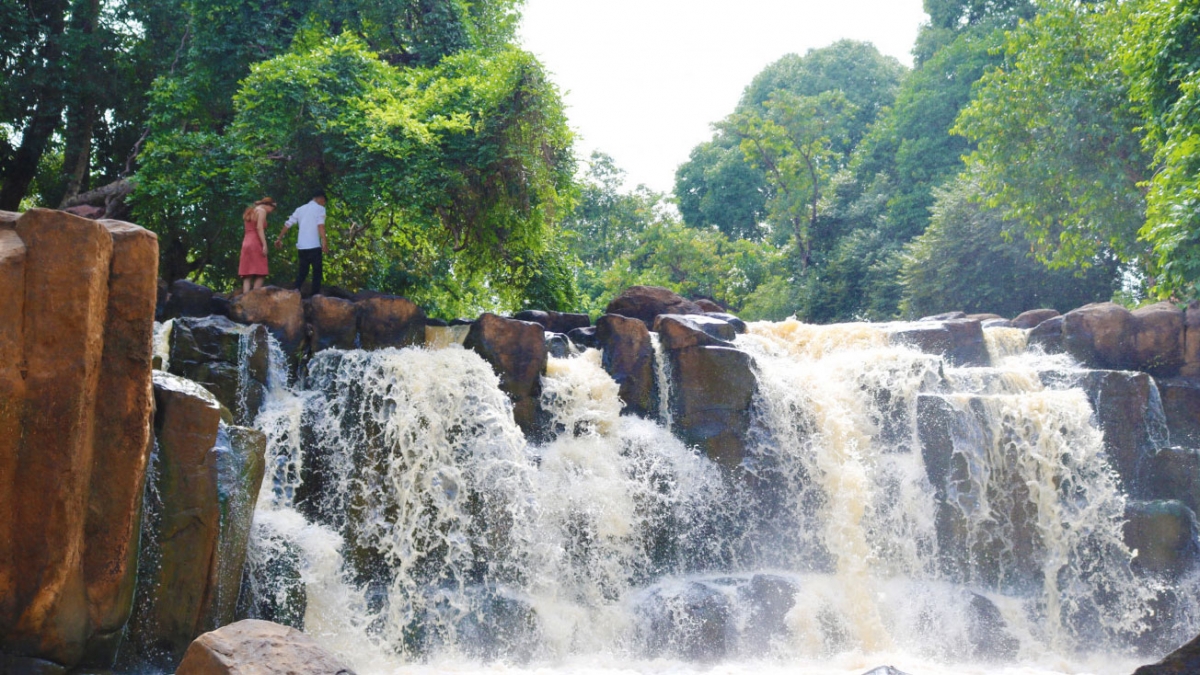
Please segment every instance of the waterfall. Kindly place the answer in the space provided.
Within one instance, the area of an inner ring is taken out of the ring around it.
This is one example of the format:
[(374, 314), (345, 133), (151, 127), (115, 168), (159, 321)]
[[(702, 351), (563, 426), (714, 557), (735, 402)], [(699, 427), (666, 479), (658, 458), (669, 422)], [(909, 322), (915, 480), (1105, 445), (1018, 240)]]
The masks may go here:
[[(1161, 586), (1130, 571), (1134, 555), (1120, 537), (1126, 498), (1109, 464), (1088, 398), (1066, 378), (1044, 376), (1074, 369), (1069, 360), (1026, 351), (1023, 330), (985, 330), (992, 367), (957, 368), (938, 357), (894, 344), (880, 325), (811, 326), (791, 321), (753, 324), (735, 345), (755, 358), (758, 389), (747, 459), (740, 472), (724, 469), (674, 437), (666, 414), (657, 422), (622, 414), (618, 390), (594, 349), (548, 361), (541, 402), (547, 434), (536, 444), (524, 438), (492, 368), (472, 351), (450, 343), (440, 349), (325, 350), (311, 361), (303, 381), (289, 386), (279, 348), (272, 342), (272, 383), (255, 425), (268, 435), (268, 471), (256, 516), (243, 601), (248, 613), (298, 624), (365, 674), (451, 662), (472, 671), (556, 664), (569, 670), (610, 670), (661, 658), (674, 669), (717, 660), (734, 672), (787, 667), (792, 672), (860, 673), (889, 659), (923, 673), (992, 672), (985, 663), (1027, 663), (1026, 672), (1127, 672), (1129, 639), (1144, 629)], [(655, 340), (656, 378), (665, 412), (672, 376)]]

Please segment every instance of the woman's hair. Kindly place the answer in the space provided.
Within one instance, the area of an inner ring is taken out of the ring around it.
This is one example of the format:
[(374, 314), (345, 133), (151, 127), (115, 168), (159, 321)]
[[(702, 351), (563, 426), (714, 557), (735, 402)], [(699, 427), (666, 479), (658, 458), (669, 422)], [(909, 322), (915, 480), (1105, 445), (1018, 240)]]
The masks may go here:
[(259, 206), (265, 206), (276, 207), (277, 205), (274, 199), (270, 197), (265, 197), (259, 200), (258, 200), (246, 208), (243, 213), (243, 220), (249, 220), (254, 210)]

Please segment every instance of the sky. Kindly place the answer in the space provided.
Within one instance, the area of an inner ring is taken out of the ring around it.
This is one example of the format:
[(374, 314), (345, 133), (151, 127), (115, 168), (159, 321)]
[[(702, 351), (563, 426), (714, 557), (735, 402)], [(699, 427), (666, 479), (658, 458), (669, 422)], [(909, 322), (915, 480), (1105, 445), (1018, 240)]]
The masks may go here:
[(643, 183), (657, 191), (672, 191), (676, 166), (686, 161), (693, 146), (712, 137), (711, 124), (731, 113), (746, 86), (761, 69), (788, 53), (801, 54), (845, 38), (872, 42), (880, 51), (908, 65), (919, 25), (927, 19), (918, 0), (525, 0), (520, 38), (525, 48), (539, 57), (563, 92), (570, 124), (579, 137), (577, 148), (582, 159), (598, 149), (610, 155), (627, 174), (627, 187)]

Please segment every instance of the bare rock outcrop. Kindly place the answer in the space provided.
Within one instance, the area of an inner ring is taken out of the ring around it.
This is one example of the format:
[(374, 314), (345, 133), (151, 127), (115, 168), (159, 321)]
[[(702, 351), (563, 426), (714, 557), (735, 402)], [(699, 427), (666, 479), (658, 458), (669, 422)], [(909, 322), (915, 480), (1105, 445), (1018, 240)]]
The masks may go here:
[(490, 364), (499, 377), (501, 390), (513, 401), (515, 421), (527, 435), (536, 434), (541, 381), (549, 359), (541, 324), (505, 318), (485, 312), (472, 326), (464, 342), (464, 348), (475, 350)]
[(124, 222), (91, 220), (39, 208), (0, 224), (0, 386), (0, 539), (6, 544), (0, 551), (0, 656), (10, 663), (28, 661), (48, 668), (109, 667), (131, 606), (144, 470), (149, 451), (151, 350), (158, 250), (155, 234)]
[(640, 320), (614, 315), (603, 315), (596, 321), (595, 338), (602, 349), (602, 365), (618, 384), (620, 397), (625, 405), (623, 412), (643, 417), (652, 417), (657, 414), (657, 393), (655, 383), (654, 350), (650, 332)]

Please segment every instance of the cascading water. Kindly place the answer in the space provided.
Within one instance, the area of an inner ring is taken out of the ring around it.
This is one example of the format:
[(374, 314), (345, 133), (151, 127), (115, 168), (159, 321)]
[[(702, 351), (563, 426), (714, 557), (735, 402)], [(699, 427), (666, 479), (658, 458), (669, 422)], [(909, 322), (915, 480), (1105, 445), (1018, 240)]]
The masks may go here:
[[(953, 368), (938, 357), (890, 344), (883, 328), (864, 324), (819, 327), (790, 322), (754, 325), (736, 344), (756, 359), (759, 390), (744, 472), (728, 472), (684, 445), (662, 424), (621, 414), (616, 383), (603, 371), (597, 350), (550, 362), (542, 387), (549, 439), (537, 445), (524, 439), (492, 369), (473, 352), (454, 345), (439, 350), (325, 351), (312, 360), (303, 384), (290, 389), (277, 376), (255, 425), (268, 434), (268, 472), (255, 521), (244, 600), (253, 615), (296, 623), (366, 674), (445, 668), (486, 670), (545, 667), (590, 672), (687, 670), (717, 660), (729, 672), (857, 673), (885, 662), (916, 673), (1129, 672), (1121, 644), (1142, 629), (1158, 587), (1130, 571), (1131, 556), (1120, 535), (1125, 500), (1108, 465), (1088, 401), (1080, 390), (1042, 381), (1041, 372), (1070, 370), (1068, 359), (1028, 353), (1020, 330), (988, 329), (991, 368)], [(277, 349), (272, 372), (284, 372)], [(663, 400), (669, 374), (659, 372)]]

